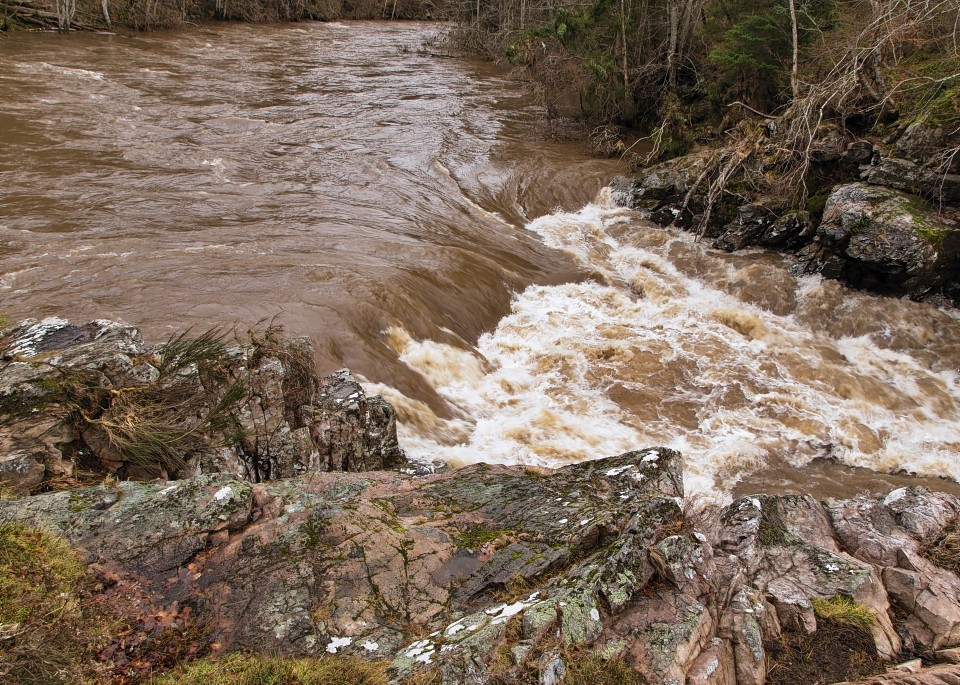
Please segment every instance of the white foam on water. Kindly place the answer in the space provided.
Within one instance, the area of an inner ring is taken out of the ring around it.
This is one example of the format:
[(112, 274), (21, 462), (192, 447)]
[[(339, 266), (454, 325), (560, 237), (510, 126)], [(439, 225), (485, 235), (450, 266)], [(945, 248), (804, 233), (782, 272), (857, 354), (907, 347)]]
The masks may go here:
[[(387, 331), (387, 341), (405, 364), (422, 375), (453, 408), (457, 419), (443, 421), (428, 411), (412, 422), (420, 407), (400, 409), (402, 443), (414, 457), (462, 464), (479, 461), (555, 466), (660, 444), (680, 450), (685, 456), (685, 484), (689, 493), (713, 495), (729, 491), (740, 473), (758, 469), (774, 455), (800, 466), (819, 456), (887, 472), (901, 470), (960, 479), (960, 386), (956, 370), (935, 369), (907, 353), (882, 347), (869, 335), (843, 338), (810, 329), (791, 314), (775, 314), (737, 296), (728, 284), (757, 278), (757, 274), (694, 243), (691, 236), (643, 225), (634, 213), (614, 206), (604, 193), (596, 202), (575, 213), (554, 213), (527, 225), (550, 247), (568, 252), (600, 278), (586, 282), (530, 287), (515, 296), (510, 313), (471, 350), (412, 337), (398, 326)], [(819, 278), (794, 279), (784, 272), (799, 307), (821, 296)], [(703, 273), (689, 274), (692, 259), (704, 262)], [(397, 391), (378, 385), (391, 401), (399, 400)]]
[(48, 71), (54, 71), (65, 75), (78, 77), (85, 79), (101, 81), (104, 79), (104, 74), (97, 71), (68, 67), (41, 62), (36, 66), (41, 69)]

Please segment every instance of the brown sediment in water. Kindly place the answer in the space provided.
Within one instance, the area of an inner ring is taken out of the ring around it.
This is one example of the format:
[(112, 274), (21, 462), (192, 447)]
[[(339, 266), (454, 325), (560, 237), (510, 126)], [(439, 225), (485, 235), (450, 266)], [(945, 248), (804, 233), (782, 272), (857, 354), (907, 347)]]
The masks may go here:
[[(685, 452), (692, 493), (818, 488), (840, 495), (882, 487), (871, 469), (955, 477), (960, 446), (960, 319), (930, 306), (851, 292), (839, 284), (789, 275), (787, 258), (763, 252), (719, 253), (676, 233), (655, 228), (636, 213), (589, 204), (618, 163), (591, 159), (578, 146), (544, 141), (533, 135), (537, 117), (519, 86), (490, 65), (418, 54), (416, 48), (438, 31), (436, 25), (356, 23), (265, 26), (223, 25), (193, 31), (135, 36), (15, 36), (1, 43), (0, 114), (0, 292), (9, 317), (56, 315), (74, 319), (123, 318), (156, 341), (185, 326), (248, 325), (275, 316), (291, 332), (313, 338), (321, 372), (347, 365), (393, 397), (411, 453), (461, 462), (484, 460), (560, 464), (668, 442)], [(934, 477), (925, 484), (953, 487)]]

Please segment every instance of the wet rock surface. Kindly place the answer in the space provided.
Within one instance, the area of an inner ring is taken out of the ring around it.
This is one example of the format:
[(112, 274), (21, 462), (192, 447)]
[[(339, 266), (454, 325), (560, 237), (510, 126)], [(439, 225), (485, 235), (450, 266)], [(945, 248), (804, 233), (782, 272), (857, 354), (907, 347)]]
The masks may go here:
[[(960, 643), (958, 578), (925, 552), (959, 516), (960, 500), (920, 488), (899, 489), (884, 497), (820, 503), (813, 497), (755, 495), (688, 517), (684, 512), (680, 454), (658, 447), (555, 470), (479, 465), (423, 476), (391, 472), (313, 472), (293, 478), (254, 483), (223, 473), (170, 482), (123, 482), (0, 502), (0, 520), (22, 522), (64, 535), (100, 571), (137, 578), (153, 595), (153, 605), (190, 609), (220, 648), (303, 654), (335, 653), (390, 660), (393, 679), (431, 668), (446, 683), (560, 682), (579, 653), (627, 663), (649, 683), (785, 683), (777, 658), (786, 644), (854, 643), (870, 664), (896, 663), (902, 654), (920, 654), (949, 665), (872, 682), (954, 682), (956, 665), (947, 658)], [(862, 626), (852, 628), (831, 611), (854, 606)], [(833, 682), (814, 669), (806, 682)]]
[[(960, 296), (960, 179), (956, 165), (946, 166), (928, 152), (945, 146), (945, 128), (919, 121), (905, 128), (889, 147), (861, 139), (845, 144), (841, 136), (826, 136), (810, 160), (819, 189), (803, 208), (790, 207), (792, 201), (763, 191), (763, 176), (777, 172), (760, 162), (742, 171), (716, 199), (703, 233), (718, 248), (729, 251), (759, 246), (798, 254), (797, 273), (817, 273), (875, 292), (918, 299), (946, 297), (956, 302)], [(643, 169), (632, 178), (620, 177), (612, 183), (614, 198), (623, 206), (645, 211), (657, 225), (699, 229), (708, 201), (708, 187), (716, 172), (711, 172), (708, 153), (701, 151)]]
[(952, 213), (945, 213), (899, 191), (863, 183), (856, 183), (836, 187), (827, 199), (821, 224), (817, 229), (814, 241), (800, 252), (797, 270), (807, 273), (821, 273), (888, 294), (923, 294), (932, 290), (941, 291), (955, 284), (960, 263), (960, 223)]
[(346, 369), (322, 378), (315, 372), (310, 341), (269, 336), (232, 347), (211, 335), (173, 338), (163, 345), (146, 346), (136, 328), (118, 322), (98, 321), (79, 326), (54, 318), (25, 322), (5, 331), (0, 339), (0, 482), (18, 494), (34, 493), (56, 480), (63, 484), (107, 474), (136, 480), (227, 473), (254, 483), (316, 471), (339, 470), (358, 471), (398, 467), (405, 461), (397, 442), (394, 410), (379, 397), (368, 397)]

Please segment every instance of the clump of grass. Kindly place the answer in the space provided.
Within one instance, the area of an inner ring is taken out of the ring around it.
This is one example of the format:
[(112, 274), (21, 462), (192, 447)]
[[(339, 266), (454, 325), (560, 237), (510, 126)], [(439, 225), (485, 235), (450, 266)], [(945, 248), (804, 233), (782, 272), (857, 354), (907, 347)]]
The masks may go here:
[(295, 417), (297, 409), (312, 402), (316, 389), (316, 367), (312, 348), (295, 339), (284, 338), (285, 328), (272, 319), (268, 322), (261, 321), (247, 331), (245, 339), (238, 337), (237, 341), (252, 348), (251, 366), (255, 366), (264, 358), (274, 358), (280, 360), (284, 368), (282, 387), (285, 407), (293, 424), (298, 425)]
[(234, 653), (217, 660), (203, 659), (154, 679), (154, 685), (253, 685), (384, 685), (388, 682), (385, 663), (364, 661), (354, 657), (287, 658), (279, 656), (251, 655)]
[(830, 599), (820, 598), (812, 598), (811, 603), (815, 613), (818, 618), (831, 621), (837, 624), (854, 627), (869, 632), (876, 622), (876, 617), (869, 609), (854, 602), (852, 598), (839, 594)]
[(231, 418), (230, 411), (247, 393), (242, 383), (233, 383), (221, 399), (208, 409), (209, 393), (191, 388), (186, 389), (155, 384), (112, 391), (110, 404), (99, 416), (93, 417), (83, 414), (85, 422), (103, 431), (110, 446), (127, 461), (138, 466), (159, 467), (172, 472), (184, 467), (184, 455), (200, 446), (208, 434), (227, 427)]
[[(62, 376), (55, 381), (58, 392), (62, 394), (89, 446), (97, 453), (108, 447), (123, 460), (133, 465), (175, 472), (184, 467), (186, 455), (203, 447), (214, 434), (231, 429), (233, 420), (232, 410), (248, 394), (243, 383), (233, 382), (224, 387), (221, 376), (226, 368), (227, 352), (223, 342), (225, 335), (219, 328), (213, 328), (194, 337), (189, 336), (190, 329), (172, 336), (158, 348), (156, 367), (160, 373), (155, 381), (146, 381), (119, 388), (110, 388), (101, 374), (91, 371), (58, 369)], [(201, 375), (200, 384), (192, 373), (181, 376), (181, 372), (195, 367)]]
[(0, 685), (26, 685), (68, 682), (85, 682), (91, 668), (92, 650), (107, 643), (110, 623), (85, 603), (84, 590), (88, 579), (85, 567), (75, 552), (59, 537), (18, 524), (0, 524)]
[(442, 674), (442, 670), (438, 665), (434, 665), (418, 669), (401, 680), (402, 685), (442, 685), (443, 679)]
[(530, 580), (518, 572), (515, 572), (506, 583), (502, 590), (497, 593), (497, 599), (502, 602), (510, 604), (516, 602), (530, 594), (533, 586)]
[(207, 364), (220, 364), (226, 357), (226, 348), (224, 344), (225, 332), (219, 327), (214, 327), (194, 337), (190, 337), (192, 327), (173, 335), (163, 344), (159, 348), (158, 352), (159, 362), (157, 366), (161, 380), (194, 365)]
[(921, 550), (922, 555), (937, 565), (960, 576), (960, 517), (952, 521), (933, 541), (924, 546)]
[(631, 667), (621, 658), (617, 657), (606, 659), (595, 652), (568, 649), (565, 660), (566, 674), (562, 682), (566, 685), (645, 685), (646, 681), (642, 675)]
[(563, 662), (564, 674), (559, 682), (563, 685), (648, 685), (644, 676), (619, 655), (608, 656), (582, 645), (566, 644), (556, 631), (559, 625), (556, 621), (534, 642), (521, 663), (514, 665), (512, 648), (521, 643), (521, 621), (516, 616), (506, 627), (498, 645), (493, 651), (488, 661), (488, 671), (491, 685), (539, 685), (543, 671), (551, 661), (558, 658)]

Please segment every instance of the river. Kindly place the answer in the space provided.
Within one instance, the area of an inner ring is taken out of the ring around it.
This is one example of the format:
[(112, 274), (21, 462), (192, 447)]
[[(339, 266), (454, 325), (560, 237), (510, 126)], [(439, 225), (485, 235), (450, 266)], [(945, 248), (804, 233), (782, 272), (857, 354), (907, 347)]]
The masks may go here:
[(554, 466), (661, 443), (685, 453), (687, 489), (696, 496), (721, 499), (745, 490), (798, 490), (840, 496), (915, 482), (902, 473), (922, 474), (927, 485), (960, 491), (960, 315), (930, 306), (854, 292), (832, 281), (789, 275), (787, 258), (758, 250), (726, 255), (614, 206), (603, 184), (622, 168), (616, 160), (591, 159), (578, 144), (544, 140), (539, 114), (521, 88), (502, 68), (444, 56), (432, 44), (442, 25), (358, 22), (260, 26), (229, 24), (129, 36), (22, 34), (0, 39), (0, 311), (11, 317), (118, 318), (140, 326), (149, 340), (160, 341), (182, 327), (247, 326), (275, 319), (290, 333), (312, 337), (324, 372), (347, 365), (400, 411), (402, 444), (415, 458), (459, 464), (480, 461)]

